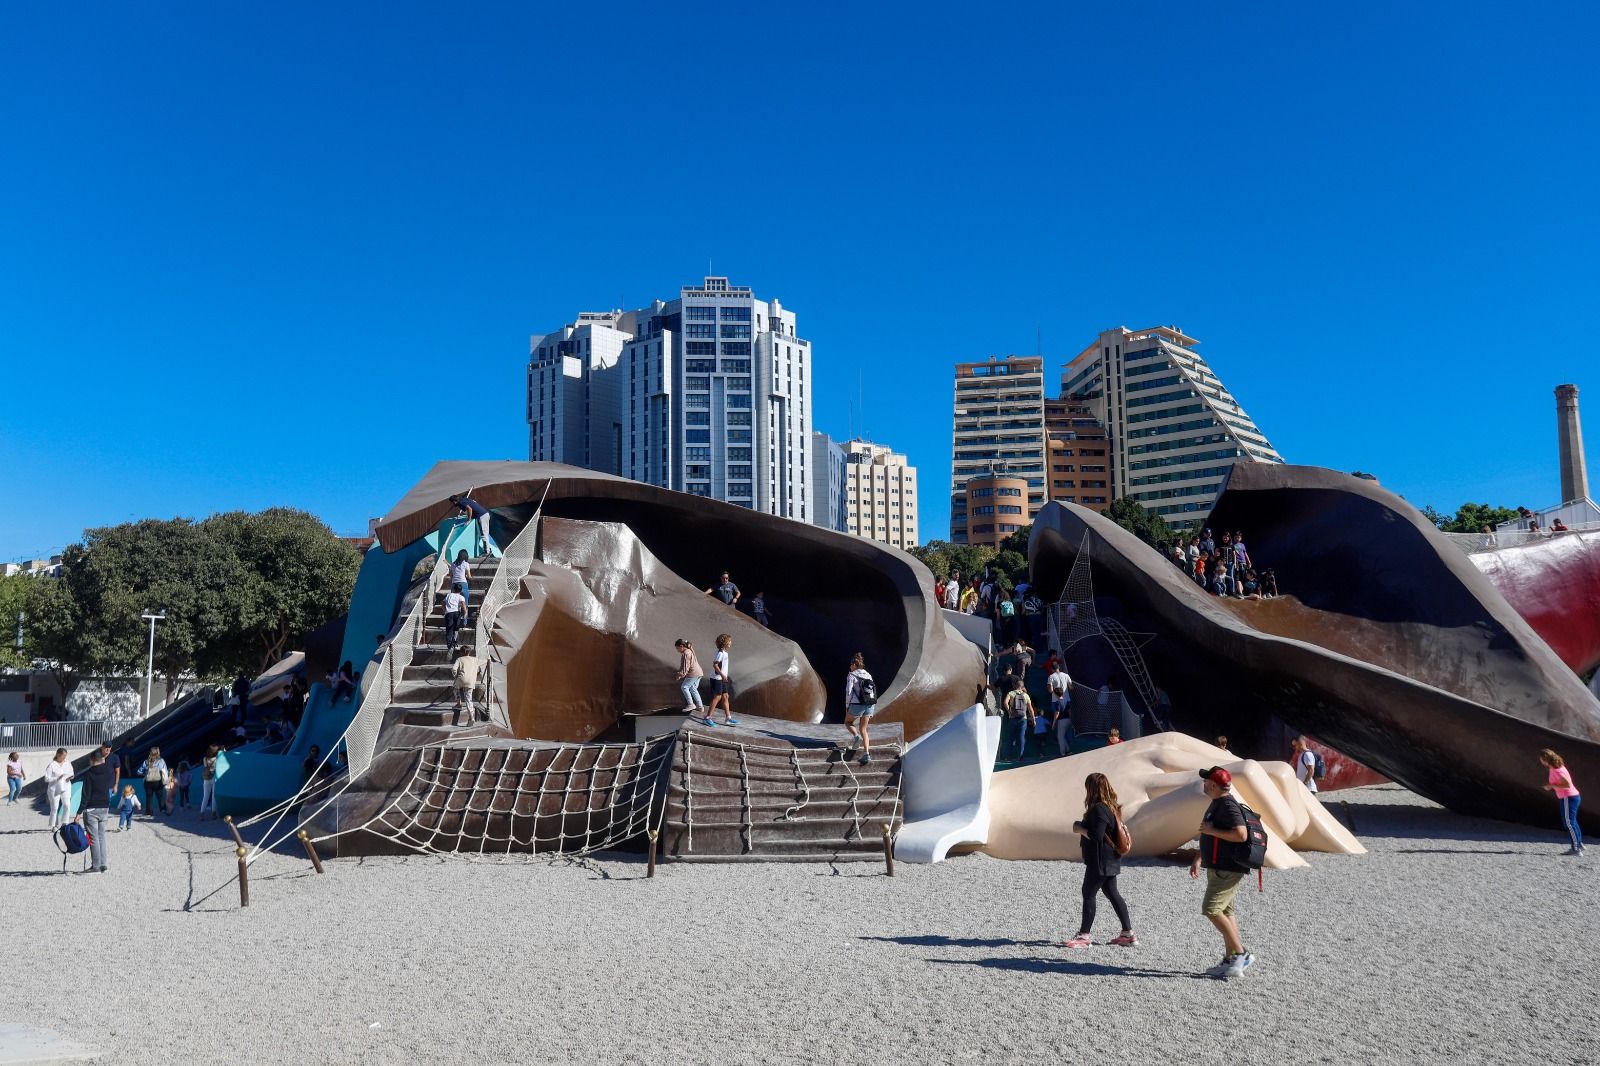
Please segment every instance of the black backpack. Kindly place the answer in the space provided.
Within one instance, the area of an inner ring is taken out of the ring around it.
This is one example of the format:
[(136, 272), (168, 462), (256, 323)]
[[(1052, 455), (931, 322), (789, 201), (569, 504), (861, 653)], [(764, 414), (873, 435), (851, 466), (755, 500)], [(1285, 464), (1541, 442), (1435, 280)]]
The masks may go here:
[(874, 680), (870, 675), (863, 677), (857, 678), (856, 697), (855, 702), (860, 705), (870, 705), (875, 703), (877, 699), (877, 692)]
[(1319, 753), (1313, 751), (1314, 761), (1314, 768), (1313, 772), (1314, 780), (1320, 781), (1325, 779), (1327, 770), (1323, 756)]
[(1246, 841), (1236, 845), (1238, 862), (1247, 870), (1260, 870), (1264, 864), (1267, 851), (1268, 836), (1260, 816), (1243, 803), (1236, 800), (1244, 820), (1247, 831)]

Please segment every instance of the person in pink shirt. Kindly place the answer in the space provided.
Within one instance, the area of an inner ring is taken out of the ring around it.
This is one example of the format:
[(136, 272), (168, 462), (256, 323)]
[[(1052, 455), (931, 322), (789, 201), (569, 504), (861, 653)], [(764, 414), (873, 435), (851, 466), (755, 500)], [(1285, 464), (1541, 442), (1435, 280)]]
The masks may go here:
[(1582, 832), (1578, 822), (1578, 812), (1581, 801), (1581, 794), (1575, 786), (1569, 770), (1565, 767), (1563, 757), (1549, 749), (1543, 749), (1540, 754), (1540, 761), (1548, 769), (1548, 782), (1543, 788), (1554, 792), (1560, 805), (1563, 823), (1571, 841), (1571, 846), (1565, 855), (1576, 856), (1582, 853), (1584, 846)]

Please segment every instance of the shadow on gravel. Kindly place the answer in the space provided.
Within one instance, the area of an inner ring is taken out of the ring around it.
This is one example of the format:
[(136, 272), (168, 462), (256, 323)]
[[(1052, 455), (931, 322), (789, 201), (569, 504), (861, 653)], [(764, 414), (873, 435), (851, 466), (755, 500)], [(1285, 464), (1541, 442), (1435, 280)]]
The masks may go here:
[(1338, 809), (1347, 825), (1353, 822), (1357, 836), (1364, 838), (1419, 839), (1471, 842), (1548, 842), (1548, 835), (1533, 829), (1487, 819), (1464, 816), (1436, 807), (1395, 806), (1382, 804), (1347, 803), (1331, 799), (1323, 801), (1330, 810)]
[(1055, 947), (1054, 941), (1021, 941), (1005, 938), (991, 938), (987, 939), (951, 937), (940, 935), (918, 935), (914, 936), (886, 937), (882, 936), (860, 936), (859, 940), (893, 943), (910, 946), (931, 947), (995, 948), (1002, 947)]
[(0, 871), (0, 878), (17, 877), (61, 876), (63, 872), (54, 870), (28, 870), (26, 871)]
[(1049, 958), (1000, 958), (968, 960), (931, 958), (924, 961), (937, 964), (960, 965), (1034, 973), (1049, 973), (1090, 976), (1122, 976), (1213, 981), (1218, 979), (1204, 973), (1148, 969), (1135, 966), (1127, 966)]
[(1488, 856), (1492, 855), (1511, 856), (1525, 856), (1531, 854), (1525, 850), (1458, 848), (1401, 848), (1394, 851), (1398, 854), (1422, 854), (1455, 855)]

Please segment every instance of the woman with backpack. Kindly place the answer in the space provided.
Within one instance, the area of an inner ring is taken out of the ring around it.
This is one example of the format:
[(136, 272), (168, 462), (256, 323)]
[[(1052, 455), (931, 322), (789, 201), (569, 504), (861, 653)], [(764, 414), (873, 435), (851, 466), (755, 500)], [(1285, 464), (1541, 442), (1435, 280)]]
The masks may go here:
[[(845, 727), (852, 737), (860, 740), (863, 752), (858, 763), (863, 766), (871, 764), (869, 729), (870, 720), (876, 709), (877, 692), (875, 682), (864, 666), (864, 655), (858, 652), (852, 657), (846, 683), (846, 722)], [(851, 749), (855, 746), (852, 740)]]
[[(162, 811), (167, 798), (168, 767), (161, 755), (159, 747), (151, 747), (146, 760), (138, 770), (144, 779), (146, 803), (149, 818), (154, 819)], [(171, 807), (166, 807), (164, 813), (171, 814)]]
[(1122, 820), (1117, 796), (1107, 777), (1100, 773), (1090, 773), (1085, 780), (1086, 794), (1083, 820), (1074, 823), (1073, 828), (1082, 838), (1081, 845), (1085, 870), (1082, 888), (1082, 916), (1079, 933), (1064, 943), (1067, 948), (1086, 948), (1092, 945), (1091, 932), (1096, 915), (1097, 895), (1104, 893), (1121, 921), (1121, 932), (1108, 942), (1113, 945), (1132, 946), (1137, 944), (1128, 911), (1117, 884), (1122, 859), (1131, 845), (1131, 839)]

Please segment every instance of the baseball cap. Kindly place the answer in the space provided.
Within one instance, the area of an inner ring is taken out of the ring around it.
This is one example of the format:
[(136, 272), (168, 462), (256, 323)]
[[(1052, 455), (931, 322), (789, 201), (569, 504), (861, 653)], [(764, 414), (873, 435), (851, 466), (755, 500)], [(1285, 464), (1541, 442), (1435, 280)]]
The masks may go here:
[(1199, 777), (1225, 787), (1231, 787), (1231, 773), (1223, 767), (1213, 766), (1212, 768), (1198, 771)]

